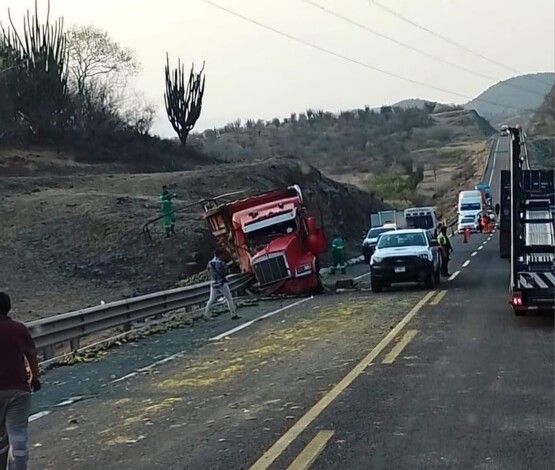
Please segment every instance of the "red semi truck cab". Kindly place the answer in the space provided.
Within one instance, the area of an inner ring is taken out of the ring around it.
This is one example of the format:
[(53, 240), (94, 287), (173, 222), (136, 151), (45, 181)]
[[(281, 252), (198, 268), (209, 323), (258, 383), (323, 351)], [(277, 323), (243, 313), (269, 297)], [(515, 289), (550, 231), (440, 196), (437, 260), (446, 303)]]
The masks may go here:
[(327, 242), (323, 229), (318, 227), (314, 218), (308, 215), (300, 187), (296, 185), (282, 190), (273, 191), (224, 204), (217, 204), (214, 199), (203, 202), (204, 217), (218, 244), (229, 252), (240, 271), (253, 273), (261, 289), (271, 293), (296, 294), (316, 291), (320, 286), (318, 255), (327, 251)]

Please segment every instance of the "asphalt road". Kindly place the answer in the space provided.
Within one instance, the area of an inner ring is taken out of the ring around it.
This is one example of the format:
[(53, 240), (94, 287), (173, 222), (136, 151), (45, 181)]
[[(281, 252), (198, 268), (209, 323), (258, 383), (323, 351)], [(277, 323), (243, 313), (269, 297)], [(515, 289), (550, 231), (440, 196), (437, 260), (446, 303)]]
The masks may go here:
[[(464, 244), (460, 236), (453, 236), (452, 278), (430, 292), (418, 287), (395, 288), (378, 295), (366, 291), (262, 303), (242, 308), (243, 323), (269, 313), (275, 314), (233, 333), (237, 324), (223, 316), (212, 323), (168, 331), (113, 350), (92, 362), (51, 370), (45, 376), (45, 386), (35, 399), (35, 419), (31, 425), (33, 469), (96, 469), (100, 468), (143, 469), (410, 469), (552, 469), (554, 464), (554, 358), (553, 315), (515, 317), (507, 303), (508, 263), (498, 256), (497, 235), (479, 235)], [(495, 151), (487, 173), (496, 203), (500, 170), (507, 168), (508, 138), (493, 142)], [(352, 266), (348, 273), (365, 287), (367, 266)]]

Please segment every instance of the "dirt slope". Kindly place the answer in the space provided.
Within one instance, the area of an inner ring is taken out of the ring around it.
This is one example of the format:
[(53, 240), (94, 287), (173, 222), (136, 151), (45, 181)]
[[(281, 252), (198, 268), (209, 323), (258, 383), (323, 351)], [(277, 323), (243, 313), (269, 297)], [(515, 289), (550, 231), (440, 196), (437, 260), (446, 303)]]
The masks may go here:
[(531, 163), (533, 167), (540, 168), (555, 168), (555, 85), (546, 97), (544, 102), (537, 111), (532, 119), (528, 132), (530, 148)]
[(199, 206), (189, 208), (178, 214), (177, 236), (165, 240), (159, 223), (154, 225), (152, 230), (153, 244), (146, 244), (141, 232), (142, 224), (158, 215), (158, 193), (163, 183), (168, 185), (179, 195), (175, 207), (181, 207), (206, 197), (246, 188), (254, 193), (296, 183), (302, 186), (309, 207), (317, 214), (321, 209), (327, 231), (339, 228), (346, 235), (352, 237), (351, 247), (357, 251), (360, 236), (367, 228), (369, 213), (379, 207), (379, 203), (363, 192), (353, 187), (337, 183), (323, 176), (318, 170), (293, 158), (285, 157), (259, 162), (213, 166), (209, 169), (170, 173), (44, 176), (34, 177), (0, 177), (0, 216), (3, 220), (4, 232), (0, 242), (0, 256), (3, 268), (0, 272), (0, 290), (6, 290), (13, 295), (16, 310), (26, 319), (49, 315), (117, 299), (174, 286), (178, 280), (202, 269), (214, 245), (205, 227)]

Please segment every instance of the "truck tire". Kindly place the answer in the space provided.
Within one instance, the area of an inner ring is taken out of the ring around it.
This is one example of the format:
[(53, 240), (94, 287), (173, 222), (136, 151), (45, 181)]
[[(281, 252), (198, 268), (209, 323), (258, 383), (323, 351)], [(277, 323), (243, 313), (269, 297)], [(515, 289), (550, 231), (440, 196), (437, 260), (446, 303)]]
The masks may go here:
[(439, 285), (441, 281), (441, 274), (440, 269), (440, 265), (438, 262), (438, 267), (436, 271), (434, 273), (434, 280), (435, 284)]
[(526, 311), (518, 310), (514, 308), (512, 308), (515, 315), (518, 316), (524, 316), (526, 315)]
[(368, 265), (370, 263), (371, 255), (367, 254), (362, 255), (364, 256), (364, 263)]
[(429, 289), (433, 289), (435, 285), (435, 274), (432, 269), (427, 275), (425, 283), (425, 287)]
[(372, 292), (377, 293), (381, 293), (383, 290), (383, 284), (379, 280), (374, 277), (371, 277), (371, 288)]

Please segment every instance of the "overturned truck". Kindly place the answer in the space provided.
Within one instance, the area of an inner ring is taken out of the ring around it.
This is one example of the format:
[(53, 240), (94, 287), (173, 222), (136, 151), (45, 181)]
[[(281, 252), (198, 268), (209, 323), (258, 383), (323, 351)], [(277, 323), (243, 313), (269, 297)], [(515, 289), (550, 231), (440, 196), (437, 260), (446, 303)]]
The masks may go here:
[(216, 199), (203, 201), (204, 217), (212, 234), (216, 238), (218, 245), (229, 252), (238, 271), (254, 274), (259, 288), (265, 294), (297, 294), (317, 292), (321, 289), (319, 255), (327, 251), (327, 243), (323, 228), (317, 226), (315, 218), (309, 215), (304, 204), (302, 192), (299, 186), (295, 185), (282, 190), (273, 191), (227, 203), (219, 203)]

